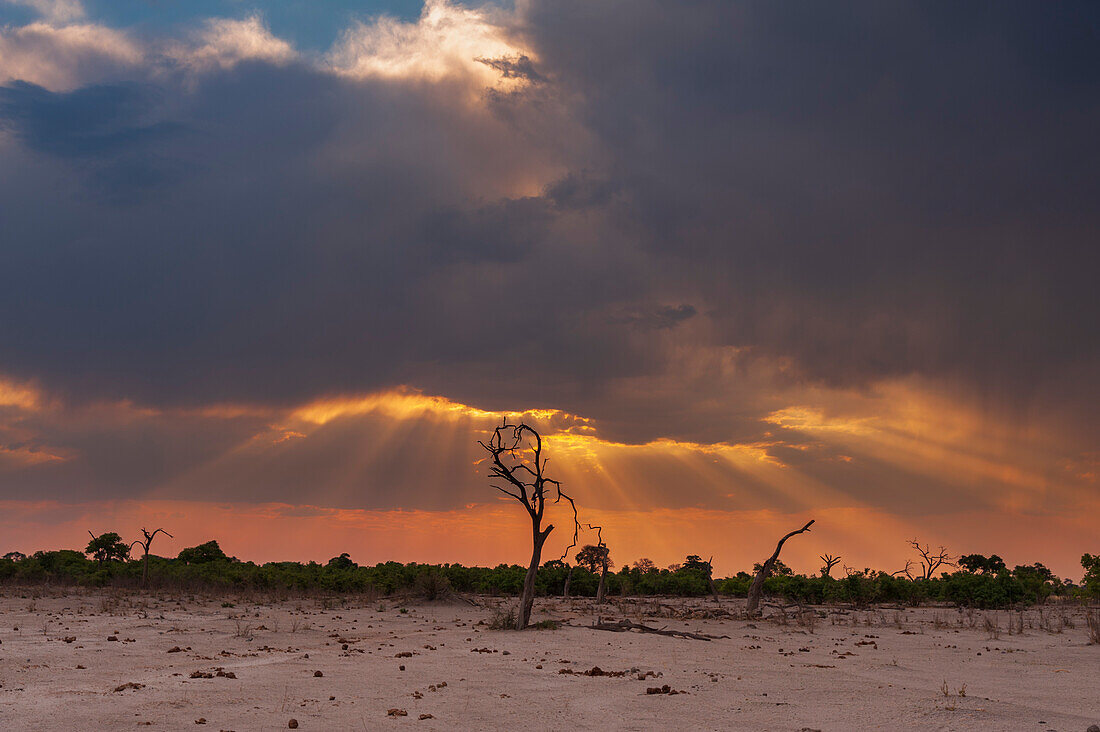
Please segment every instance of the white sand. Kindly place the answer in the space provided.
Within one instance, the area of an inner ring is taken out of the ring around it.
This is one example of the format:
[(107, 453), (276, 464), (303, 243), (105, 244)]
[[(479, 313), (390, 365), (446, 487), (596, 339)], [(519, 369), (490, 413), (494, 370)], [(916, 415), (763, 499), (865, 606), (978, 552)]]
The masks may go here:
[[(812, 632), (792, 622), (668, 618), (716, 607), (703, 600), (612, 601), (602, 615), (729, 637), (709, 642), (584, 628), (593, 621), (591, 601), (540, 600), (535, 620), (552, 617), (572, 623), (557, 630), (495, 631), (477, 623), (490, 620), (493, 610), (465, 605), (356, 600), (327, 610), (315, 599), (272, 603), (235, 598), (79, 592), (33, 597), (43, 591), (6, 589), (0, 599), (0, 730), (72, 730), (137, 728), (235, 730), (286, 729), (292, 717), (303, 730), (365, 729), (713, 729), (782, 730), (922, 729), (1054, 730), (1081, 732), (1100, 721), (1100, 646), (1090, 646), (1080, 608), (1028, 610), (1023, 635), (1006, 634), (1008, 612), (964, 613), (951, 609), (887, 610), (839, 614), (825, 607)], [(639, 669), (621, 678), (558, 673), (562, 668), (580, 672), (595, 666), (612, 672)], [(983, 628), (985, 614), (998, 620), (1001, 636), (994, 640)], [(666, 684), (687, 694), (647, 695), (645, 689)], [(219, 669), (237, 677), (189, 678), (192, 673)], [(646, 670), (661, 674), (642, 681), (635, 677)], [(405, 709), (408, 716), (387, 716), (390, 709)], [(129, 682), (141, 687), (114, 691)]]

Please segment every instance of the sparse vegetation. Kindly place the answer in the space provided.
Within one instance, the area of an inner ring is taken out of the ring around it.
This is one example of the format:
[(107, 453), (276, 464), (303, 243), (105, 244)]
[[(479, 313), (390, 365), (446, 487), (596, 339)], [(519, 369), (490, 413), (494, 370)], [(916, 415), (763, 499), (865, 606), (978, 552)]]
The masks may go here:
[[(327, 563), (272, 562), (260, 565), (226, 556), (213, 541), (182, 552), (176, 559), (148, 556), (150, 590), (233, 590), (337, 596), (370, 593), (383, 596), (401, 593), (427, 600), (441, 600), (451, 593), (474, 593), (501, 597), (521, 594), (526, 567), (504, 564), (493, 567), (386, 562), (371, 566), (354, 564), (345, 554)], [(799, 605), (844, 604), (863, 609), (878, 604), (912, 605), (945, 604), (982, 610), (1008, 609), (1045, 603), (1053, 599), (1089, 601), (1092, 597), (1088, 573), (1082, 587), (1064, 582), (1038, 563), (992, 573), (960, 570), (929, 579), (911, 579), (882, 571), (849, 569), (843, 577), (776, 573), (763, 582), (763, 595)], [(145, 559), (97, 562), (78, 551), (60, 550), (0, 557), (0, 583), (20, 585), (41, 584), (131, 588), (141, 587)], [(658, 568), (651, 562), (628, 564), (606, 575), (607, 595), (704, 597), (710, 593), (709, 564), (692, 555), (674, 569)], [(542, 596), (562, 596), (568, 579), (572, 596), (596, 597), (603, 567), (569, 566), (556, 559), (544, 563), (535, 574), (535, 594)], [(754, 578), (747, 571), (714, 581), (718, 593), (728, 597), (745, 597)], [(1036, 625), (1053, 633), (1072, 622), (1067, 615), (1047, 611)], [(1011, 633), (1021, 633), (1023, 620), (1016, 619)], [(981, 621), (980, 615), (971, 617), (972, 627)]]
[(433, 601), (445, 598), (451, 594), (451, 585), (447, 577), (437, 569), (432, 568), (424, 571), (417, 575), (414, 585), (414, 589), (424, 600)]

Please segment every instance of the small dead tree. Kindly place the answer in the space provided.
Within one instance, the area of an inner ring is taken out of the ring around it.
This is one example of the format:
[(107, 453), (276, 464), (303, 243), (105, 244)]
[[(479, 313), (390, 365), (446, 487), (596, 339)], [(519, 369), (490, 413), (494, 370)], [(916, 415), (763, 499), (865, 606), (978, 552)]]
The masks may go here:
[(150, 533), (144, 527), (141, 529), (144, 539), (136, 540), (130, 544), (131, 550), (134, 545), (140, 545), (143, 549), (143, 558), (142, 589), (147, 588), (149, 572), (149, 564), (150, 548), (154, 538), (158, 533), (162, 533), (170, 538), (175, 538), (162, 528), (158, 528)]
[(800, 529), (791, 532), (782, 537), (779, 541), (773, 555), (762, 564), (749, 589), (746, 610), (749, 615), (757, 613), (762, 594), (765, 580), (770, 576), (785, 542), (793, 536), (809, 531), (815, 520), (811, 520)]
[(840, 562), (841, 557), (839, 556), (834, 557), (829, 554), (824, 554), (819, 557), (825, 563), (821, 570), (822, 577), (831, 577), (831, 571), (834, 566)]
[(597, 547), (600, 560), (600, 567), (601, 571), (595, 603), (602, 604), (606, 601), (606, 591), (607, 577), (609, 566), (609, 551), (602, 539), (602, 526), (595, 526), (587, 523), (586, 528), (597, 531)]
[[(936, 570), (945, 565), (950, 566), (957, 566), (954, 560), (942, 544), (937, 550), (933, 551), (928, 544), (921, 546), (918, 540), (914, 538), (908, 542), (921, 556), (921, 561), (917, 563), (921, 570), (921, 578), (927, 580), (932, 579)], [(906, 574), (912, 578), (908, 571), (909, 565), (907, 562)]]
[(536, 577), (546, 539), (554, 527), (551, 523), (542, 529), (547, 494), (553, 490), (553, 502), (567, 501), (572, 509), (574, 526), (573, 541), (566, 551), (576, 546), (579, 527), (577, 512), (573, 499), (562, 491), (560, 483), (546, 476), (545, 471), (548, 460), (544, 455), (541, 435), (533, 428), (524, 423), (513, 425), (505, 418), (502, 424), (495, 428), (488, 442), (478, 442), (489, 454), (491, 486), (523, 504), (531, 519), (533, 548), (531, 559), (524, 581), (516, 623), (516, 630), (523, 630), (528, 626), (533, 605)]

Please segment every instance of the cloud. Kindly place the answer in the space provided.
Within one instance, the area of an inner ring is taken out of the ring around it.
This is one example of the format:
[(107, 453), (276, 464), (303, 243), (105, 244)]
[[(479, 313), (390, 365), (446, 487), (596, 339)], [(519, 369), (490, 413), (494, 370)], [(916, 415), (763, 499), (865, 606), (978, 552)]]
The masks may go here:
[[(594, 449), (609, 472), (574, 470), (607, 499), (796, 506), (808, 500), (881, 504), (903, 512), (964, 503), (1068, 506), (1095, 486), (1083, 478), (1095, 440), (1100, 334), (1094, 291), (1096, 210), (1097, 47), (1071, 15), (854, 6), (792, 16), (773, 6), (702, 2), (671, 12), (659, 2), (589, 2), (520, 2), (512, 9), (430, 2), (414, 23), (381, 17), (351, 27), (328, 55), (301, 54), (254, 18), (212, 21), (180, 39), (134, 36), (100, 26), (35, 24), (0, 31), (0, 188), (6, 236), (0, 239), (0, 370), (64, 403), (65, 418), (27, 425), (3, 444), (35, 444), (73, 459), (30, 467), (4, 491), (76, 490), (78, 474), (96, 491), (240, 489), (242, 501), (271, 493), (293, 504), (312, 485), (336, 505), (354, 505), (369, 483), (371, 505), (444, 505), (445, 465), (470, 465), (472, 439), (432, 415), (379, 412), (370, 401), (408, 385), (487, 414), (538, 409), (589, 419), (601, 444), (573, 443), (577, 466)], [(415, 483), (400, 477), (422, 428), (445, 437), (447, 448)], [(323, 406), (339, 413), (323, 423), (287, 416)], [(960, 414), (967, 417), (950, 446), (935, 434)], [(481, 489), (472, 470), (457, 493), (464, 501)]]
[(241, 20), (221, 18), (208, 19), (200, 30), (195, 33), (189, 42), (176, 44), (168, 49), (167, 54), (181, 64), (199, 70), (228, 69), (243, 61), (259, 61), (276, 65), (288, 63), (297, 57), (297, 53), (288, 42), (273, 35), (257, 15)]
[(410, 23), (383, 16), (366, 23), (359, 23), (347, 30), (330, 55), (332, 66), (341, 73), (360, 78), (383, 78), (438, 82), (469, 82), (482, 87), (495, 85), (513, 88), (517, 83), (539, 79), (529, 52), (519, 47), (506, 26), (508, 19), (492, 6), (470, 7), (442, 0), (426, 0), (419, 20)]
[(136, 66), (144, 60), (144, 50), (124, 32), (99, 25), (81, 24), (58, 26), (40, 22), (24, 25), (0, 27), (0, 83), (20, 81), (37, 85), (56, 91), (68, 91), (85, 84), (132, 78)]
[(0, 378), (0, 409), (9, 408), (17, 408), (21, 410), (34, 411), (40, 408), (44, 400), (42, 393), (33, 384), (22, 383)]

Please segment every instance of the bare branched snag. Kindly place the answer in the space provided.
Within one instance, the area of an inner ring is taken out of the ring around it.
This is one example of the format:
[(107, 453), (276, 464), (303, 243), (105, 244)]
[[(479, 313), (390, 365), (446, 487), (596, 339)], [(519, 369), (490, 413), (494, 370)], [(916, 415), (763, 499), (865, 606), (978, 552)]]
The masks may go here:
[(140, 545), (143, 549), (143, 559), (142, 588), (147, 588), (149, 571), (149, 556), (151, 544), (158, 533), (162, 533), (170, 538), (175, 538), (162, 528), (158, 528), (150, 533), (143, 527), (141, 531), (144, 537), (143, 540), (136, 540), (130, 544), (131, 549), (135, 545)]
[[(918, 564), (921, 571), (921, 578), (927, 580), (932, 579), (936, 570), (943, 566), (957, 566), (955, 561), (942, 545), (934, 552), (928, 544), (922, 547), (916, 538), (908, 542), (920, 555), (922, 559)], [(907, 562), (906, 569), (902, 571), (911, 579), (913, 579), (910, 569), (911, 563)]]
[(824, 563), (824, 564), (821, 570), (822, 577), (831, 577), (831, 571), (834, 566), (839, 563), (841, 557), (839, 556), (834, 557), (829, 554), (824, 554), (819, 557)]
[(762, 564), (749, 589), (746, 611), (749, 614), (755, 614), (758, 610), (765, 580), (771, 575), (784, 544), (792, 536), (809, 531), (815, 520), (810, 520), (805, 526), (782, 537), (779, 541), (773, 555)]
[(554, 502), (567, 501), (572, 509), (574, 526), (573, 540), (567, 551), (576, 545), (579, 528), (574, 500), (562, 491), (560, 483), (547, 477), (544, 472), (548, 460), (543, 454), (542, 438), (536, 430), (526, 424), (512, 425), (505, 419), (501, 426), (495, 428), (488, 442), (478, 442), (489, 454), (491, 484), (498, 490), (523, 504), (531, 519), (533, 547), (531, 560), (524, 581), (516, 623), (517, 631), (526, 628), (529, 623), (534, 597), (536, 575), (541, 559), (543, 545), (554, 527), (551, 523), (542, 529), (547, 493), (552, 489)]
[(609, 555), (609, 550), (602, 538), (602, 526), (597, 526), (586, 524), (588, 529), (597, 531), (597, 537), (598, 541), (594, 551), (595, 559), (595, 564), (600, 570), (600, 578), (596, 598), (596, 604), (602, 604), (606, 598), (607, 576), (610, 562)]

